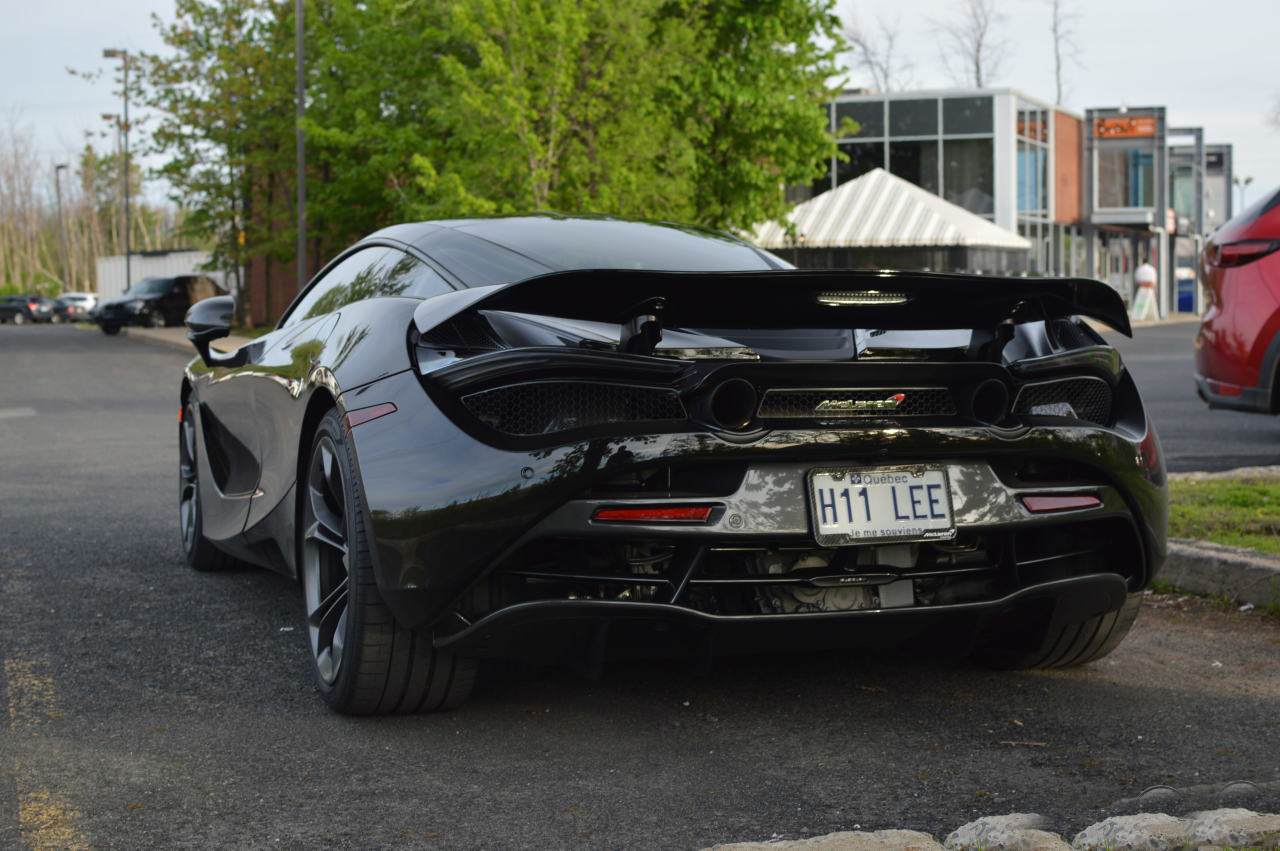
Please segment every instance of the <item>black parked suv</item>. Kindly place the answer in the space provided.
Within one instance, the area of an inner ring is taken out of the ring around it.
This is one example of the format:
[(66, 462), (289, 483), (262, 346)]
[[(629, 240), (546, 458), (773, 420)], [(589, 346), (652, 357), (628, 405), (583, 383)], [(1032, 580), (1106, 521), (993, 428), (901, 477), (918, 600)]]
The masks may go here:
[(14, 324), (25, 324), (29, 322), (51, 322), (56, 306), (56, 301), (38, 295), (30, 294), (22, 294), (0, 297), (0, 322), (10, 322)]
[(105, 334), (114, 335), (124, 326), (132, 325), (145, 327), (181, 325), (186, 312), (191, 305), (206, 298), (226, 294), (226, 290), (206, 276), (184, 275), (173, 277), (151, 277), (140, 281), (118, 298), (99, 304), (93, 315), (94, 320)]

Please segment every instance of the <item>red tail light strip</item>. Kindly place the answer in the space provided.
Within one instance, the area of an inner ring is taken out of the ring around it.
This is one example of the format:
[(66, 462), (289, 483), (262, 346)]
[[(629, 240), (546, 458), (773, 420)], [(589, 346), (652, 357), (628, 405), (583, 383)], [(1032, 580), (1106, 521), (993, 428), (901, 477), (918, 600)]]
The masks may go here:
[(601, 508), (596, 510), (593, 516), (593, 521), (612, 522), (662, 523), (705, 523), (711, 514), (712, 506), (647, 506), (634, 508)]
[(1031, 513), (1043, 513), (1068, 510), (1097, 507), (1101, 505), (1101, 500), (1098, 496), (1083, 494), (1073, 495), (1023, 495), (1020, 500)]
[(349, 411), (345, 415), (346, 426), (349, 430), (354, 427), (397, 411), (397, 407), (392, 403), (383, 403), (378, 405), (370, 406)]
[(1206, 252), (1206, 258), (1210, 265), (1222, 268), (1228, 268), (1244, 265), (1280, 249), (1280, 240), (1247, 240), (1223, 245), (1211, 244)]

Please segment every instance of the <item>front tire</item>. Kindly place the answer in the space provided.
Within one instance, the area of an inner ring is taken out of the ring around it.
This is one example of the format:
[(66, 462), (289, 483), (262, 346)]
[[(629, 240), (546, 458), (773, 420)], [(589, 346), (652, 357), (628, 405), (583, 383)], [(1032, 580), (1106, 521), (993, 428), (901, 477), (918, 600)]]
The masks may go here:
[(241, 563), (237, 559), (222, 552), (202, 534), (202, 520), (199, 493), (198, 468), (198, 447), (194, 416), (194, 407), (189, 401), (183, 405), (179, 439), (179, 519), (184, 551), (188, 564), (198, 571), (221, 571), (239, 567)]
[[(1082, 622), (1046, 630), (1029, 629), (1028, 625), (997, 631), (974, 655), (974, 660), (986, 666), (1009, 670), (1076, 667), (1099, 659), (1114, 651), (1127, 635), (1136, 619), (1141, 606), (1142, 592), (1128, 593), (1123, 606), (1118, 610), (1091, 617)], [(1032, 634), (1039, 640), (1028, 641)]]
[(318, 426), (300, 492), (302, 519), (299, 529), (301, 563), (309, 641), (317, 687), (330, 707), (345, 714), (366, 715), (446, 710), (460, 705), (470, 694), (476, 675), (476, 661), (434, 648), (430, 632), (410, 630), (398, 624), (379, 593), (373, 574), (370, 543), (365, 526), (363, 496), (360, 490), (353, 453), (337, 410), (328, 412)]

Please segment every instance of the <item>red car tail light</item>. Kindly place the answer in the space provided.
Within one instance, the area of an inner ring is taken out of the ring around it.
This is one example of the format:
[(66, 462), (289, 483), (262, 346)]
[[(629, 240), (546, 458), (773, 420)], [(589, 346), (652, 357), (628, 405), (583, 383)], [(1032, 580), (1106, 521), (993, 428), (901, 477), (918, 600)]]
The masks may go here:
[(38, 302), (28, 302), (27, 307), (32, 310), (36, 309), (38, 306)]
[(1100, 498), (1094, 495), (1079, 494), (1073, 495), (1043, 494), (1045, 495), (1027, 495), (1020, 497), (1024, 505), (1030, 512), (1040, 513), (1096, 507), (1102, 504)]
[(647, 506), (634, 508), (598, 508), (592, 517), (593, 521), (656, 523), (705, 523), (709, 517), (712, 510), (712, 506)]
[(1221, 245), (1210, 244), (1206, 250), (1206, 259), (1209, 265), (1221, 268), (1229, 268), (1247, 264), (1280, 249), (1280, 240), (1246, 240)]

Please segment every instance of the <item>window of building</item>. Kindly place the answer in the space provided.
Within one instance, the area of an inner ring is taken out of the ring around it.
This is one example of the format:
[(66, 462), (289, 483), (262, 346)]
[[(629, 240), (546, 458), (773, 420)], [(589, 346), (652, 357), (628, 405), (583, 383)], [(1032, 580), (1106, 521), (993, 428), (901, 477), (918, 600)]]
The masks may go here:
[(835, 108), (835, 124), (837, 131), (846, 118), (855, 121), (859, 126), (858, 137), (863, 138), (883, 137), (884, 133), (884, 105), (882, 101), (871, 101), (867, 102), (837, 102)]
[(1044, 147), (1035, 145), (1019, 140), (1017, 152), (1017, 178), (1018, 210), (1020, 214), (1034, 214), (1040, 216), (1047, 216), (1047, 174), (1048, 152)]
[(911, 182), (935, 194), (939, 192), (938, 141), (926, 141), (910, 141), (890, 142), (889, 147), (889, 171), (895, 175)]
[(849, 158), (847, 162), (837, 160), (836, 171), (836, 181), (838, 185), (858, 177), (876, 168), (883, 168), (884, 164), (883, 142), (839, 143), (839, 150)]
[(991, 133), (993, 128), (992, 105), (992, 97), (967, 97), (965, 98), (948, 98), (943, 100), (943, 132), (949, 135)]
[(891, 136), (905, 136), (936, 135), (938, 131), (938, 101), (934, 99), (917, 99), (913, 100), (893, 100), (889, 102), (889, 132)]
[(1110, 147), (1097, 150), (1097, 207), (1102, 208), (1125, 208), (1150, 207), (1154, 202), (1154, 153), (1149, 150), (1133, 147)]
[(945, 140), (944, 145), (944, 173), (945, 199), (979, 215), (994, 215), (994, 166), (993, 141), (988, 139), (977, 139)]

